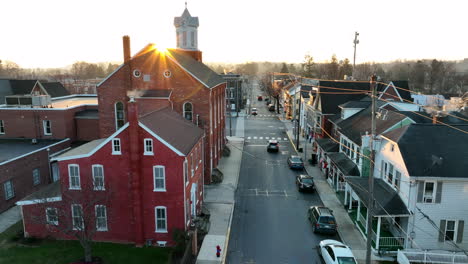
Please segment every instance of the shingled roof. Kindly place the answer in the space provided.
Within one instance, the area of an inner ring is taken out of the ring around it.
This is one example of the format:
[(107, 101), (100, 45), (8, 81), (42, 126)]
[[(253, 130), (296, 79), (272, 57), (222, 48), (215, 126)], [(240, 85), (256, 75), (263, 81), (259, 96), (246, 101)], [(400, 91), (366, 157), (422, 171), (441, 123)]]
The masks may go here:
[(41, 82), (42, 85), (47, 92), (52, 98), (57, 97), (67, 96), (70, 95), (69, 91), (59, 82), (49, 82), (43, 83)]
[(185, 155), (189, 154), (193, 147), (204, 135), (204, 130), (184, 118), (179, 114), (173, 111), (169, 108), (163, 108), (163, 109), (152, 112), (140, 118), (139, 121), (149, 129), (179, 151)]
[(468, 125), (451, 125), (451, 127), (445, 125), (423, 124), (412, 124), (405, 128), (400, 128), (381, 135), (384, 137), (397, 143), (409, 174), (414, 177), (423, 176), (461, 178), (468, 178), (468, 163), (464, 162), (468, 159), (468, 132)]
[[(350, 94), (351, 91), (348, 89), (354, 90), (358, 90), (355, 92), (359, 92), (363, 90), (370, 91), (370, 82), (340, 81), (320, 81), (319, 85), (320, 85), (319, 91), (317, 94), (320, 98), (318, 108), (323, 114), (336, 114), (340, 112), (339, 105), (343, 104), (350, 101), (357, 101), (361, 99), (367, 95), (362, 93), (356, 94)], [(338, 90), (332, 88), (341, 88), (347, 90)]]

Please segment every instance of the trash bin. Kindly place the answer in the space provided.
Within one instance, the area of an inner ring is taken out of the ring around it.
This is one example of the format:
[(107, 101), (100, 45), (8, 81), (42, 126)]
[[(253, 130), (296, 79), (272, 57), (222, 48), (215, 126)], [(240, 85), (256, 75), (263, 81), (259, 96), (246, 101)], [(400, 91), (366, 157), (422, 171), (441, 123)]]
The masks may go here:
[(311, 157), (311, 165), (314, 166), (317, 164), (317, 154), (312, 154)]

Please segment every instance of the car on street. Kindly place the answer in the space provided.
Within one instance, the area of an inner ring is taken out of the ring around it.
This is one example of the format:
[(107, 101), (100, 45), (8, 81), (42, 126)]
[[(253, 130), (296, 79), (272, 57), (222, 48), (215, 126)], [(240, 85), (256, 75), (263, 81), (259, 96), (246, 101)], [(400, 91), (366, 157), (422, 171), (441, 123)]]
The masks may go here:
[(270, 152), (278, 152), (279, 150), (279, 142), (276, 140), (269, 140), (268, 142), (267, 151)]
[(315, 185), (312, 176), (306, 175), (301, 174), (296, 177), (296, 185), (298, 189), (298, 191), (314, 191), (315, 189)]
[(332, 210), (326, 207), (322, 206), (311, 206), (308, 210), (308, 218), (312, 225), (314, 233), (320, 233), (333, 234), (333, 235), (337, 233), (337, 226), (335, 218), (332, 213)]
[(251, 115), (252, 115), (256, 116), (258, 113), (258, 112), (257, 108), (252, 108), (251, 111)]
[(299, 156), (293, 155), (288, 158), (287, 162), (289, 166), (289, 168), (293, 169), (297, 169), (302, 170), (304, 169), (304, 163), (301, 157)]
[(275, 111), (275, 108), (274, 104), (269, 104), (268, 106), (268, 110), (271, 111)]
[(257, 97), (258, 101), (262, 101), (263, 99), (264, 98), (260, 95)]
[(265, 98), (265, 104), (268, 105), (270, 104), (270, 99), (269, 98)]
[(319, 255), (321, 255), (325, 263), (326, 264), (357, 264), (357, 261), (350, 248), (346, 245), (341, 242), (334, 240), (326, 239), (328, 240), (323, 240), (319, 243), (318, 250)]

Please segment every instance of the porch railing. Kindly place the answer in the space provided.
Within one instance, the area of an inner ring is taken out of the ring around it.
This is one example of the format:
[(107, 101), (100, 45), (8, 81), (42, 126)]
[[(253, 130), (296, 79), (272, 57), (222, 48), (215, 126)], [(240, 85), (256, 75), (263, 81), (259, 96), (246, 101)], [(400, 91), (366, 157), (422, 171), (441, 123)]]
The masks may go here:
[(399, 264), (421, 263), (425, 263), (430, 264), (428, 263), (447, 264), (464, 264), (468, 263), (468, 256), (462, 253), (457, 252), (437, 253), (432, 252), (428, 251), (422, 251), (402, 250), (398, 250), (397, 259)]
[(380, 237), (379, 240), (379, 248), (393, 248), (395, 249), (400, 247), (404, 247), (405, 239), (404, 237)]
[(337, 187), (338, 191), (345, 191), (346, 182), (338, 182), (338, 186)]

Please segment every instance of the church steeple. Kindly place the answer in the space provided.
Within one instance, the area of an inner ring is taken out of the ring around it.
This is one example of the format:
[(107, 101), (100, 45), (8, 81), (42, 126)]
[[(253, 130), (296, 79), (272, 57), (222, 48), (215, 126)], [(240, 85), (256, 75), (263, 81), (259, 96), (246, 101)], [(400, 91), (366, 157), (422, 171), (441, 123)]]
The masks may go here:
[(181, 16), (174, 18), (174, 25), (176, 28), (177, 45), (177, 49), (191, 50), (198, 51), (198, 36), (197, 32), (199, 24), (198, 17), (192, 17), (189, 12), (187, 8), (187, 2), (185, 2), (185, 8)]

